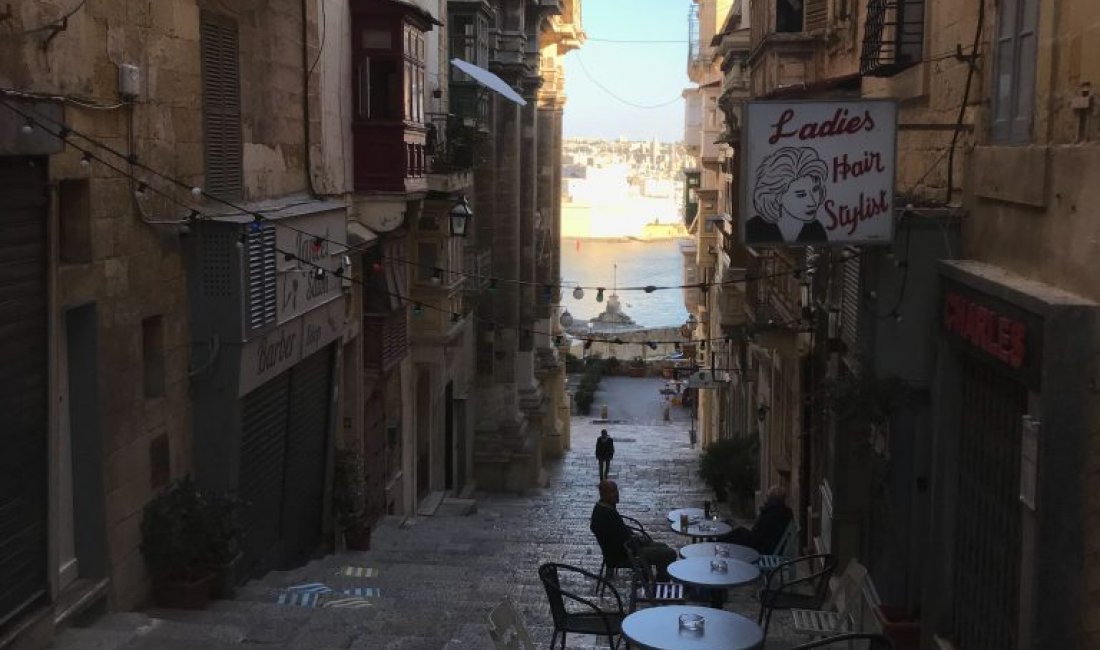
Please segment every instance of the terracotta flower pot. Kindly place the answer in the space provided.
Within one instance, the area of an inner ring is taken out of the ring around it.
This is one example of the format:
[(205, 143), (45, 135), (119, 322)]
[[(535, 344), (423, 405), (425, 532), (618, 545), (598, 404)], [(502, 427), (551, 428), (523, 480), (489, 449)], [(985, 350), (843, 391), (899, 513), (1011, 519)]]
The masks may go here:
[(199, 610), (206, 608), (210, 600), (211, 586), (215, 579), (214, 572), (204, 572), (201, 576), (188, 581), (162, 578), (154, 580), (154, 593), (156, 602), (159, 606), (167, 608)]
[(344, 531), (345, 546), (347, 550), (358, 551), (366, 551), (370, 549), (370, 544), (371, 530), (369, 526), (364, 526)]
[(211, 584), (211, 598), (228, 600), (234, 598), (238, 577), (238, 568), (243, 557), (243, 553), (238, 553), (231, 561), (218, 565), (212, 565), (208, 567), (213, 574), (213, 580)]

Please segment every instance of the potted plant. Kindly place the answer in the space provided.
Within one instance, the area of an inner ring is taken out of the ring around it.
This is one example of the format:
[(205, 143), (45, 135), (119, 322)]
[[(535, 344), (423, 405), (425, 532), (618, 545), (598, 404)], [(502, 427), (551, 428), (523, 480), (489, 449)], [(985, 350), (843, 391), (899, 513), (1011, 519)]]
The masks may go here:
[(717, 500), (729, 503), (734, 512), (751, 516), (752, 510), (752, 499), (759, 482), (758, 442), (755, 436), (735, 436), (717, 441), (706, 448), (700, 457), (698, 473), (700, 477), (714, 492)]
[(207, 506), (206, 511), (208, 536), (205, 562), (214, 575), (211, 594), (214, 599), (229, 599), (233, 597), (238, 580), (237, 570), (242, 557), (241, 542), (243, 535), (242, 517), (244, 502), (232, 495), (226, 494), (206, 493)]
[(141, 529), (142, 538), (140, 549), (152, 577), (156, 601), (160, 606), (187, 609), (204, 609), (209, 601), (214, 574), (208, 565), (210, 545), (210, 512), (206, 495), (198, 489), (190, 476), (171, 484), (144, 507)]
[(337, 449), (334, 471), (333, 503), (334, 514), (339, 531), (343, 537), (344, 547), (348, 550), (362, 551), (369, 550), (371, 529), (366, 517), (366, 502), (364, 474), (361, 456), (357, 452), (346, 449)]

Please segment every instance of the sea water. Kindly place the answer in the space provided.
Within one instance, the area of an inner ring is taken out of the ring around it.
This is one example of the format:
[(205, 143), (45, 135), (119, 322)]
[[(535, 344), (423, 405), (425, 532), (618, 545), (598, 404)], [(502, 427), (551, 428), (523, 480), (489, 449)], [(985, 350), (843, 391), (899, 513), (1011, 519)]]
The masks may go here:
[[(639, 327), (664, 327), (682, 325), (687, 318), (682, 289), (660, 289), (649, 294), (639, 290), (625, 290), (624, 287), (643, 287), (647, 285), (679, 287), (683, 282), (683, 260), (677, 240), (645, 242), (564, 238), (561, 244), (563, 289), (561, 304), (570, 312), (576, 323), (582, 323), (604, 311), (607, 298), (611, 293), (616, 282), (616, 265), (618, 293), (622, 309)], [(578, 285), (586, 287), (605, 286), (605, 302), (597, 302), (597, 290), (585, 288), (583, 297), (580, 301), (573, 298), (572, 287)]]

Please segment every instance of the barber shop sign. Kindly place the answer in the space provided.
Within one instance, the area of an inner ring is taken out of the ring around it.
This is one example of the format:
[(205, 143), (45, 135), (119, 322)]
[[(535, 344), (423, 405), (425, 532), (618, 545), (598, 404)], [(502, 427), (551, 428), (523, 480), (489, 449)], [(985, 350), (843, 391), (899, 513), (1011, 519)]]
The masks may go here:
[(747, 103), (743, 119), (740, 228), (743, 242), (750, 246), (890, 243), (893, 237), (896, 140), (896, 103), (888, 100), (864, 100), (856, 101), (760, 101)]

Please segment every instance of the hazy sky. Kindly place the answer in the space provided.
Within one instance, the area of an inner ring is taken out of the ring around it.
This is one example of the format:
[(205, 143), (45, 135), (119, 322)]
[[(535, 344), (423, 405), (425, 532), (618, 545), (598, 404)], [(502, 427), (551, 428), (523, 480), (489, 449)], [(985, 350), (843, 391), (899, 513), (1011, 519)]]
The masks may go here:
[[(566, 93), (568, 98), (564, 116), (565, 137), (588, 137), (650, 139), (655, 136), (661, 141), (680, 141), (683, 130), (683, 103), (679, 92), (689, 84), (686, 72), (688, 11), (692, 0), (582, 0), (582, 23), (588, 39), (579, 51), (570, 52), (565, 58)], [(601, 39), (613, 40), (646, 41), (638, 43), (607, 42)], [(640, 108), (629, 104), (644, 106), (664, 105), (658, 108)]]

